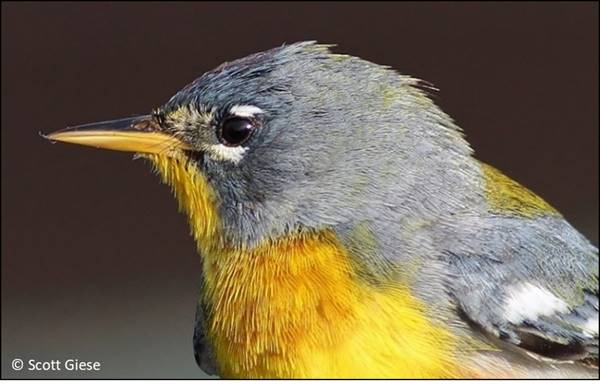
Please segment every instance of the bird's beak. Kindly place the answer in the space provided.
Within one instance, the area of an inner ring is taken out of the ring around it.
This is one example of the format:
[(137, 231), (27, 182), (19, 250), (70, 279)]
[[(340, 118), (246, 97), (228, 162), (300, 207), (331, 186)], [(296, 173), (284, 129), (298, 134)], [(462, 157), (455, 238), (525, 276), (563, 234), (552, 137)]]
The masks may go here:
[(167, 154), (192, 148), (180, 140), (162, 131), (160, 126), (151, 115), (134, 117), (75, 126), (43, 136), (50, 140), (77, 144), (99, 148), (121, 151), (154, 154)]

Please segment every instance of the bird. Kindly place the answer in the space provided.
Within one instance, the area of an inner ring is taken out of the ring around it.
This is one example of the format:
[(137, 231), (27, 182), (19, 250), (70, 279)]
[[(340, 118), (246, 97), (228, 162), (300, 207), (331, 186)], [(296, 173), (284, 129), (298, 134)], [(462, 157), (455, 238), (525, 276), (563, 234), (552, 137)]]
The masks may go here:
[(433, 101), (434, 85), (352, 55), (334, 53), (331, 45), (302, 40), (224, 63), (200, 76), (147, 115), (70, 127), (44, 136), (49, 140), (129, 152), (147, 160), (163, 182), (169, 185), (188, 221), (200, 258), (200, 287), (193, 336), (194, 358), (204, 372), (226, 378), (527, 378), (598, 377), (598, 249), (547, 202), (494, 167), (477, 159), (460, 126)]

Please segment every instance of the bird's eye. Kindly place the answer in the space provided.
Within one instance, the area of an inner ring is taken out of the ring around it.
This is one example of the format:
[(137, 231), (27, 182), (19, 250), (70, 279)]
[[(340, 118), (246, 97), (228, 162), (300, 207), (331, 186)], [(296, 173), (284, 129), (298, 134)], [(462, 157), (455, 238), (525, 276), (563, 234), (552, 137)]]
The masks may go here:
[(221, 143), (227, 146), (238, 146), (247, 141), (255, 130), (255, 124), (250, 119), (238, 117), (229, 117), (222, 122), (218, 130), (218, 138)]

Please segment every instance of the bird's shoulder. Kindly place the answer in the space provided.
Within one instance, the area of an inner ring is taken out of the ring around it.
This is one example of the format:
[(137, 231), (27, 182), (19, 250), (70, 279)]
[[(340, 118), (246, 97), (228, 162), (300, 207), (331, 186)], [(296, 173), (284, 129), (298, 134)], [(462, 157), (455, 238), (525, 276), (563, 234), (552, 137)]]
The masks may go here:
[[(552, 359), (584, 362), (591, 365), (598, 366), (598, 250), (560, 215), (554, 211), (542, 205), (543, 210), (534, 210), (531, 204), (524, 212), (517, 207), (507, 212), (491, 211), (486, 217), (480, 217), (465, 225), (470, 228), (461, 234), (461, 239), (445, 249), (446, 260), (453, 275), (450, 291), (458, 309), (470, 322), (490, 335), (512, 343), (524, 349)], [(536, 202), (535, 207), (539, 208), (541, 203)]]
[(482, 164), (481, 194), (486, 206), (479, 211), (460, 214), (439, 221), (405, 217), (400, 218), (383, 215), (376, 219), (339, 227), (337, 232), (362, 277), (374, 284), (387, 283), (392, 279), (410, 284), (415, 295), (436, 308), (443, 307), (445, 302), (463, 319), (489, 336), (515, 345), (521, 349), (555, 359), (584, 362), (593, 365), (598, 365), (598, 250), (546, 201), (493, 167)]

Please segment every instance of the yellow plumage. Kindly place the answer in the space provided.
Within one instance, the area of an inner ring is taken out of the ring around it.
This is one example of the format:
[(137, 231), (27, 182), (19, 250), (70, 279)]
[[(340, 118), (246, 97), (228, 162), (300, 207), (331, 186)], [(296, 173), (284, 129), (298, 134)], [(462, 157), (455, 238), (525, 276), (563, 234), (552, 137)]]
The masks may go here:
[(212, 341), (222, 377), (457, 377), (465, 374), (465, 369), (458, 366), (454, 359), (458, 346), (455, 337), (440, 324), (433, 324), (428, 318), (422, 305), (410, 292), (409, 288), (398, 284), (375, 287), (364, 284), (357, 277), (355, 267), (331, 231), (299, 234), (275, 241), (269, 241), (251, 249), (237, 249), (229, 247), (219, 234), (219, 221), (215, 207), (214, 194), (202, 175), (182, 159), (150, 156), (165, 181), (171, 185), (182, 209), (189, 215), (192, 231), (202, 255), (205, 278), (204, 299), (210, 309), (207, 333)]
[(540, 197), (528, 189), (511, 179), (495, 168), (485, 163), (480, 163), (482, 168), (485, 182), (486, 199), (492, 211), (499, 213), (509, 213), (518, 216), (530, 218), (543, 214), (559, 216), (559, 214), (554, 208)]
[(195, 357), (201, 368), (224, 377), (368, 378), (551, 377), (555, 370), (569, 374), (565, 364), (559, 368), (540, 357), (597, 366), (598, 249), (578, 234), (548, 203), (489, 165), (477, 162), (457, 126), (426, 95), (420, 82), (351, 56), (332, 55), (325, 46), (305, 42), (279, 48), (220, 66), (188, 85), (150, 115), (79, 126), (47, 135), (54, 140), (145, 154), (174, 191), (182, 211), (186, 212), (202, 259), (202, 292), (194, 337)]

